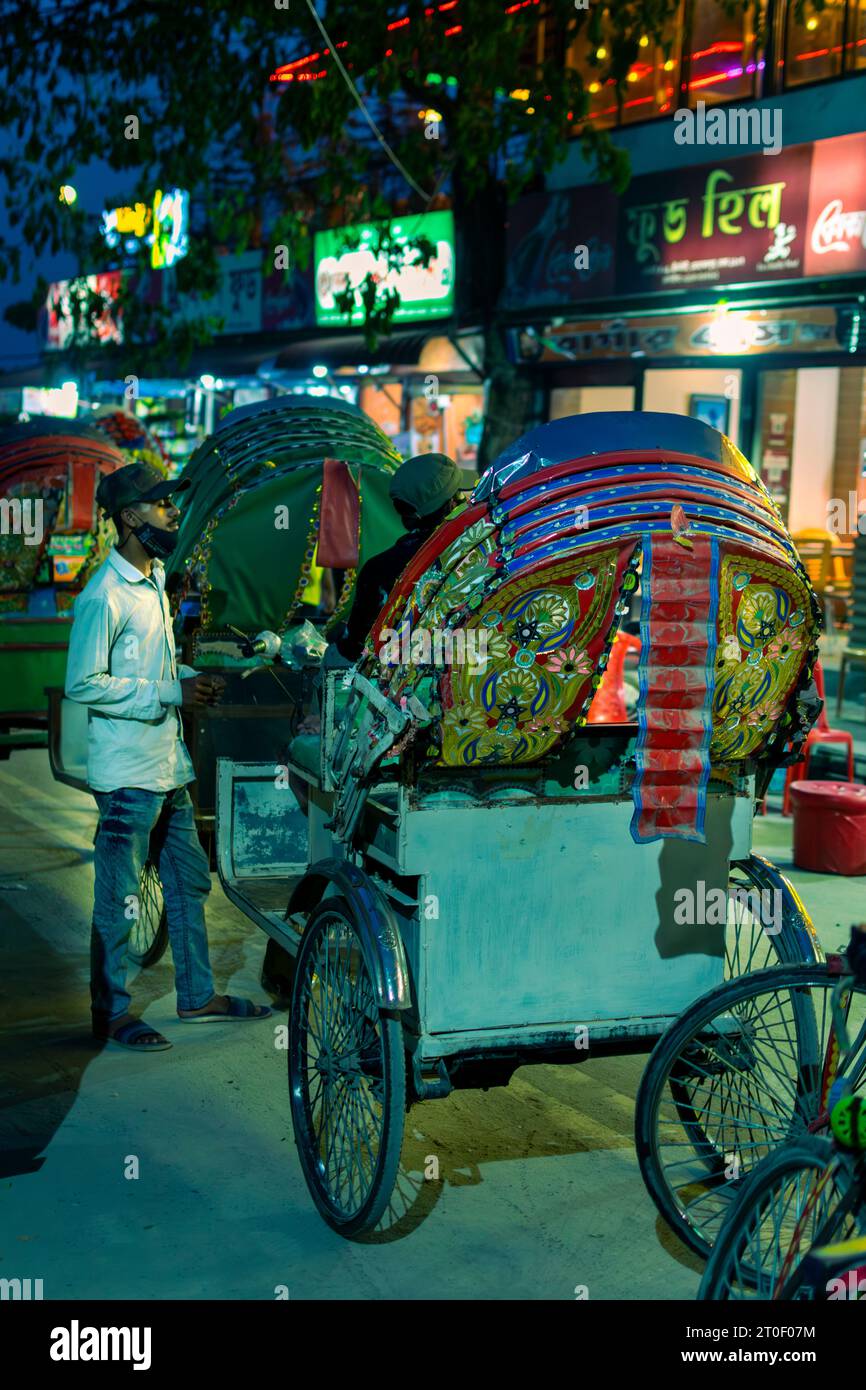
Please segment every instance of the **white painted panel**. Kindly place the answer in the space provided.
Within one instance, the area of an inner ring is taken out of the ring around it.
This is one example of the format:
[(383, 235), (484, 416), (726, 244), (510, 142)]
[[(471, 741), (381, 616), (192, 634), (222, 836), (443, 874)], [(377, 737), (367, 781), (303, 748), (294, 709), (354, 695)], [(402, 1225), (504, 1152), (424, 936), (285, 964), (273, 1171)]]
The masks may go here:
[(426, 892), (438, 896), (438, 919), (421, 921), (425, 1027), (432, 1032), (638, 1015), (675, 1014), (723, 977), (723, 927), (674, 924), (675, 891), (726, 888), (733, 838), (733, 799), (713, 797), (708, 804), (708, 846), (673, 839), (637, 846), (630, 838), (631, 800), (610, 803), (429, 809), (410, 814), (407, 827), (407, 871), (427, 871)]

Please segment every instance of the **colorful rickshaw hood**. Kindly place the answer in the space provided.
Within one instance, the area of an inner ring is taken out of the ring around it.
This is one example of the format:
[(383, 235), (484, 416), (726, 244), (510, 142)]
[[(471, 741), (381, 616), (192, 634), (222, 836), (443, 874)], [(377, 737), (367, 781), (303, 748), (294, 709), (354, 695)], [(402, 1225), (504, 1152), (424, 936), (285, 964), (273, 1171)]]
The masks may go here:
[[(434, 674), (438, 709), (436, 757), (449, 766), (528, 763), (541, 758), (586, 719), (632, 590), (641, 584), (638, 724), (632, 836), (642, 842), (669, 836), (702, 840), (710, 771), (777, 755), (781, 743), (803, 737), (811, 717), (798, 699), (811, 676), (821, 619), (817, 599), (775, 504), (748, 461), (729, 439), (694, 418), (656, 413), (603, 413), (561, 419), (531, 431), (507, 449), (481, 478), (466, 508), (450, 517), (408, 567), (372, 633), (368, 661), (383, 688), (400, 700), (432, 673), (418, 632), (447, 631), (453, 647), (460, 633), (473, 660), (453, 661)], [(381, 662), (383, 640), (393, 637), (393, 665)]]

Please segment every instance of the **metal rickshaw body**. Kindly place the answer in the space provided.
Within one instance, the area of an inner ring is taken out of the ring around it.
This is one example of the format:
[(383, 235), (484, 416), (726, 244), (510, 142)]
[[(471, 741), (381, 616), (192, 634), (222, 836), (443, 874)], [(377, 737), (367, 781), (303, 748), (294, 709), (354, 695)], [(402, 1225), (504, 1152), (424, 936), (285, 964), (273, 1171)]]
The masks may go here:
[[(606, 1051), (646, 1051), (685, 1006), (724, 978), (773, 959), (814, 961), (822, 954), (802, 904), (773, 866), (751, 853), (753, 807), (785, 745), (803, 739), (813, 713), (807, 697), (819, 621), (809, 581), (766, 490), (731, 442), (694, 420), (643, 413), (578, 417), (539, 428), (507, 451), (410, 563), (386, 604), (357, 667), (326, 676), (321, 740), (295, 738), (284, 765), (223, 761), (218, 766), (217, 861), (226, 894), (296, 959), (290, 1026), (290, 1090), (296, 1137), (309, 1189), (322, 1216), (345, 1235), (358, 1234), (382, 1219), (396, 1177), (404, 1100), (446, 1095), (454, 1086), (502, 1084), (524, 1061), (577, 1061)], [(639, 583), (642, 652), (637, 726), (590, 723), (615, 634)], [(443, 668), (415, 638), (426, 631), (490, 636), (489, 657)], [(333, 1125), (352, 1128), (349, 1169), (334, 1168)], [(294, 803), (289, 775), (307, 785), (308, 815)]]

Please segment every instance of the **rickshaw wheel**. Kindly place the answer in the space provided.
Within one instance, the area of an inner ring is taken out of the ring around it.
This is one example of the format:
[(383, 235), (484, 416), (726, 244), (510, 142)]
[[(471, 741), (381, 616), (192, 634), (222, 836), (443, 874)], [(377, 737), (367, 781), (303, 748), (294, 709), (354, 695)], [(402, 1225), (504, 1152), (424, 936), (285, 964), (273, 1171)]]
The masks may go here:
[(164, 902), (162, 886), (158, 870), (154, 863), (149, 860), (142, 867), (139, 882), (139, 913), (133, 924), (128, 943), (128, 958), (141, 968), (150, 967), (162, 957), (168, 944), (167, 914)]
[[(656, 1045), (641, 1082), (636, 1105), (636, 1146), (643, 1179), (657, 1207), (676, 1234), (703, 1257), (710, 1251), (743, 1178), (769, 1153), (804, 1134), (820, 1113), (820, 1089), (834, 1078), (826, 1073), (831, 1031), (831, 996), (838, 979), (826, 964), (780, 966), (732, 980), (703, 996), (679, 1018)], [(866, 990), (853, 986), (849, 1022), (853, 1037), (866, 1016)]]
[(289, 1090), (294, 1131), (304, 1176), (317, 1209), (329, 1225), (343, 1236), (354, 1236), (374, 1228), (388, 1208), (396, 1180), (402, 1144), (406, 1096), (406, 1078), (402, 1025), (398, 1016), (379, 1009), (367, 959), (348, 904), (341, 896), (325, 900), (310, 916), (299, 948), (289, 1020)]

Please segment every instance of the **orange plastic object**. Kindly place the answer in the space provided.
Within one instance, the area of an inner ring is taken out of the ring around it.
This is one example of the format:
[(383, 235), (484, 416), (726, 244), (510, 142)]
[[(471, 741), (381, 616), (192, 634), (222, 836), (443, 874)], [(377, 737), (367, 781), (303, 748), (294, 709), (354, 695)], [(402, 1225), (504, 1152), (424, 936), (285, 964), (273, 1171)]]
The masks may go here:
[(641, 641), (638, 636), (619, 631), (616, 636), (603, 677), (588, 711), (587, 719), (589, 723), (603, 724), (628, 723), (628, 714), (625, 700), (624, 675), (625, 660), (629, 651), (640, 652)]

